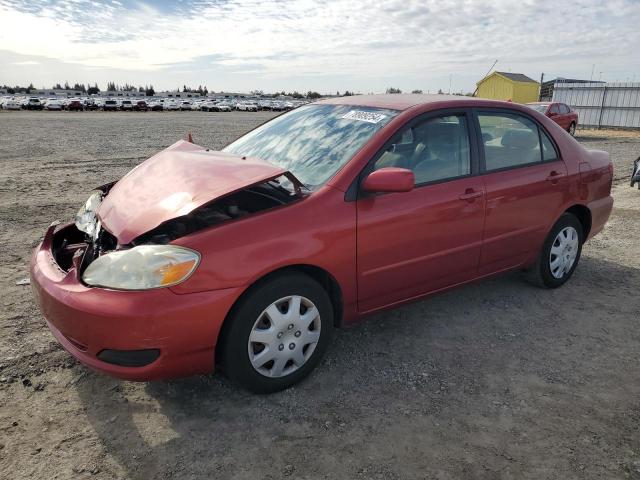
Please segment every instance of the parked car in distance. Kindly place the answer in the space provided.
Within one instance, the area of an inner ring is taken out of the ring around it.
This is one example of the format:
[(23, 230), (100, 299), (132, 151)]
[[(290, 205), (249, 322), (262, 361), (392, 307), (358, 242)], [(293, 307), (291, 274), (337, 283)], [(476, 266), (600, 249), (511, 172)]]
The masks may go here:
[(6, 110), (21, 110), (21, 106), (19, 102), (11, 98), (6, 98), (8, 99), (4, 99), (2, 104), (2, 108)]
[(122, 100), (120, 103), (120, 109), (123, 111), (133, 111), (134, 108), (133, 103), (131, 100)]
[[(316, 366), (331, 341), (334, 328), (349, 325), (367, 315), (501, 272), (523, 269), (536, 285), (557, 289), (571, 277), (579, 263), (583, 243), (601, 231), (612, 210), (612, 164), (606, 151), (587, 150), (549, 118), (523, 105), (460, 96), (399, 94), (339, 97), (299, 107), (259, 126), (218, 152), (181, 140), (150, 158), (116, 182), (97, 189), (82, 206), (73, 223), (49, 227), (31, 260), (31, 281), (34, 293), (54, 337), (76, 358), (92, 368), (124, 379), (149, 380), (207, 373), (220, 366), (230, 378), (254, 392), (273, 392), (299, 382)], [(562, 293), (555, 293), (550, 301), (562, 301)]]
[(248, 102), (242, 102), (237, 104), (236, 108), (240, 111), (251, 111), (255, 112), (259, 110), (257, 104), (252, 103)]
[(117, 111), (119, 107), (118, 100), (108, 99), (106, 100), (105, 100), (102, 107), (104, 111)]
[(100, 110), (102, 107), (102, 101), (99, 99), (88, 99), (86, 102), (86, 110)]
[(45, 107), (44, 106), (40, 99), (36, 97), (30, 97), (25, 104), (25, 108), (28, 110), (41, 110)]
[(59, 111), (63, 110), (63, 105), (61, 101), (56, 99), (52, 99), (54, 100), (47, 100), (45, 108), (50, 111)]
[(189, 101), (182, 101), (180, 104), (180, 110), (184, 111), (187, 110), (192, 110), (192, 103)]
[(525, 104), (550, 118), (573, 136), (574, 136), (578, 123), (578, 113), (573, 109), (564, 103), (556, 102), (533, 102)]
[(136, 111), (144, 111), (146, 112), (149, 108), (149, 106), (145, 100), (137, 100), (133, 105), (133, 109)]
[(84, 110), (84, 106), (83, 102), (79, 100), (73, 99), (72, 101), (71, 99), (67, 105), (67, 109), (70, 111), (82, 111)]
[(149, 105), (150, 110), (153, 111), (162, 111), (163, 109), (163, 103), (159, 101), (152, 101)]
[(208, 112), (217, 111), (216, 107), (215, 102), (209, 101), (205, 101), (200, 104), (200, 110), (203, 111)]
[(171, 111), (179, 111), (181, 106), (174, 100), (168, 100), (164, 102), (164, 110)]

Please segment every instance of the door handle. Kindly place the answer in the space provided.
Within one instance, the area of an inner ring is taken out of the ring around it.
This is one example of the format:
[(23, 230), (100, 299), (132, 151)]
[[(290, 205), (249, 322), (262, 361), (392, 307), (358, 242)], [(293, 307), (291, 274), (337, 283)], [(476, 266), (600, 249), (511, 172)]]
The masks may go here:
[(564, 176), (565, 175), (556, 171), (552, 171), (547, 177), (546, 180), (551, 182), (556, 183), (560, 178)]
[(476, 198), (480, 197), (484, 194), (483, 193), (482, 191), (476, 191), (472, 189), (467, 189), (463, 195), (462, 193), (459, 197), (460, 200), (471, 201), (472, 201)]

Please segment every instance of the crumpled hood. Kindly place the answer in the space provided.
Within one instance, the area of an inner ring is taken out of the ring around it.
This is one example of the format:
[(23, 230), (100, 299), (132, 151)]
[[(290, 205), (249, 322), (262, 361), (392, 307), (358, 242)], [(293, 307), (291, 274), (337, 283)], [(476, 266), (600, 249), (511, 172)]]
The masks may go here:
[(204, 204), (240, 189), (278, 177), (287, 171), (259, 159), (209, 150), (200, 146), (181, 140), (137, 166), (118, 181), (107, 194), (96, 213), (103, 227), (117, 238), (119, 244), (127, 244), (142, 234), (173, 218), (185, 215)]

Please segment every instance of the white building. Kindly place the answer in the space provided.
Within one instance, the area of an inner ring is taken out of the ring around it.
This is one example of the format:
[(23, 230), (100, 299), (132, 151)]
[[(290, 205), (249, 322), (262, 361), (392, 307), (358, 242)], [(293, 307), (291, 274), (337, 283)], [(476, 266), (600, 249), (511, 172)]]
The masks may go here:
[(146, 92), (140, 92), (135, 90), (133, 91), (101, 91), (97, 96), (106, 97), (144, 97)]
[(29, 95), (33, 96), (50, 97), (58, 97), (56, 96), (65, 97), (70, 97), (86, 95), (86, 93), (84, 93), (80, 90), (51, 89), (36, 89), (31, 91)]

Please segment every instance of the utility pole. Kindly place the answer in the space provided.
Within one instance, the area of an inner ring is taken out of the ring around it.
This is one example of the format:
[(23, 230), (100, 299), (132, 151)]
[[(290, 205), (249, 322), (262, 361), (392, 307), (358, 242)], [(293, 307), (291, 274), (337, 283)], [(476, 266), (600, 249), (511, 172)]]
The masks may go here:
[(544, 71), (541, 75), (540, 81), (539, 96), (539, 101), (542, 101), (542, 92), (543, 92), (542, 88), (544, 80)]
[(493, 69), (498, 62), (497, 58), (490, 68), (483, 78), (476, 84), (476, 88), (474, 91), (472, 96), (475, 97), (479, 87), (479, 83), (486, 78)]

